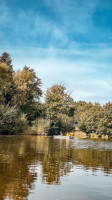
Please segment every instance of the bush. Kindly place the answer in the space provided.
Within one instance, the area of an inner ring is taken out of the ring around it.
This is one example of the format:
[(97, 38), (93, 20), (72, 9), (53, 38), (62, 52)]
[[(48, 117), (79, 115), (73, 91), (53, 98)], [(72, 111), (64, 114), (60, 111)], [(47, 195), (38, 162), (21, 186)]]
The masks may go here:
[(23, 133), (27, 128), (27, 122), (28, 124), (26, 117), (26, 115), (24, 114), (22, 114), (18, 117), (17, 117), (15, 125), (15, 129), (14, 127), (15, 131), (15, 133)]
[(9, 105), (5, 106), (1, 105), (0, 108), (0, 134), (15, 134), (23, 132), (23, 130), (25, 130), (27, 125), (27, 121), (24, 114), (20, 115), (18, 115), (18, 110), (14, 107), (13, 106), (11, 107), (7, 106)]
[(46, 119), (42, 118), (37, 118), (36, 120), (32, 122), (31, 132), (39, 134), (43, 135), (41, 134), (48, 134), (49, 132), (50, 125), (50, 121)]
[(50, 125), (49, 134), (52, 135), (56, 135), (60, 134), (60, 130), (61, 131), (65, 134), (68, 132), (71, 132), (75, 130), (74, 119), (73, 117), (69, 117), (68, 115), (60, 113), (58, 113), (55, 117), (55, 118), (50, 121)]

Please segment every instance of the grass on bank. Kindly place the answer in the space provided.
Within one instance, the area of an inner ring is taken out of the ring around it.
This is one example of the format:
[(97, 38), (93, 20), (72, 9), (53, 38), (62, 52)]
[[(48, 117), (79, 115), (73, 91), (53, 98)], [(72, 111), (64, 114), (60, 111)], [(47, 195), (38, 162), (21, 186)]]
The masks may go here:
[(96, 134), (94, 133), (89, 134), (89, 135), (86, 133), (79, 130), (74, 131), (76, 132), (71, 132), (66, 134), (66, 136), (70, 137), (68, 136), (74, 136), (76, 138), (85, 139), (86, 138), (97, 139), (102, 138), (100, 139), (107, 140), (109, 139), (109, 136), (107, 135), (103, 135), (100, 137)]

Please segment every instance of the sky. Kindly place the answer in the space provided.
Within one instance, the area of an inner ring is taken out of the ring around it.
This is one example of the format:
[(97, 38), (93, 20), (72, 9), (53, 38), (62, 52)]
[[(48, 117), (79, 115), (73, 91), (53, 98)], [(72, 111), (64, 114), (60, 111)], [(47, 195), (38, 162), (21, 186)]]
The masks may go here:
[(56, 83), (61, 83), (65, 85), (70, 92), (75, 101), (82, 100), (87, 101), (98, 102), (102, 104), (112, 100), (112, 0), (0, 0), (0, 55), (5, 51), (9, 52), (13, 62), (14, 70), (22, 69), (24, 65), (34, 68), (38, 77), (42, 79), (42, 87), (44, 91)]

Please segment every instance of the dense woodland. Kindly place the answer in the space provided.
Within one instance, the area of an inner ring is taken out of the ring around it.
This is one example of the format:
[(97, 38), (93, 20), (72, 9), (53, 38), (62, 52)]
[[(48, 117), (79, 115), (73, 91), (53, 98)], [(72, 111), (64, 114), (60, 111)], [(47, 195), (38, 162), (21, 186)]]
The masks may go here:
[(85, 132), (89, 135), (93, 132), (99, 136), (104, 135), (112, 136), (112, 103), (108, 103), (102, 106), (98, 103), (93, 104), (90, 102), (79, 101), (77, 102), (72, 98), (70, 92), (66, 90), (65, 86), (61, 84), (55, 84), (45, 92), (45, 99), (44, 103), (41, 102), (41, 98), (43, 94), (42, 87), (42, 82), (40, 78), (36, 74), (34, 70), (26, 66), (23, 67), (23, 70), (14, 71), (12, 63), (10, 56), (6, 51), (0, 56), (0, 134), (12, 134), (27, 133), (36, 134), (34, 133), (42, 134), (55, 135), (60, 133), (61, 130), (65, 134), (68, 132), (75, 132), (75, 125), (77, 124), (79, 130)]

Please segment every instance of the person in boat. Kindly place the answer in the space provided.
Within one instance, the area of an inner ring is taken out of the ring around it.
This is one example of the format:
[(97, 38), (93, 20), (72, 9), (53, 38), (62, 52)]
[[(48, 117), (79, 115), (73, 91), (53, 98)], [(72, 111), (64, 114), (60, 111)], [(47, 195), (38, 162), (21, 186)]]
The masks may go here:
[(60, 136), (63, 136), (63, 134), (61, 130), (60, 132)]

